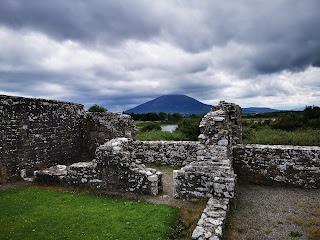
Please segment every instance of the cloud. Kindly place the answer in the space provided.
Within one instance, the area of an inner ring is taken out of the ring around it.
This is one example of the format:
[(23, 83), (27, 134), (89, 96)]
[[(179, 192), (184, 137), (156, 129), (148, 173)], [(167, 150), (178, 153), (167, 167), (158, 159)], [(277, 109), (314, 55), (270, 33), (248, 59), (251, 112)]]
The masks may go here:
[(164, 94), (186, 94), (213, 105), (223, 99), (237, 102), (246, 106), (254, 105), (275, 107), (312, 105), (319, 102), (320, 33), (318, 29), (320, 22), (320, 2), (316, 0), (301, 1), (295, 0), (271, 1), (146, 1), (142, 0), (130, 1), (83, 1), (44, 1), (2, 0), (0, 4), (0, 93), (28, 96), (52, 98), (83, 103), (87, 107), (96, 103), (116, 111), (124, 110)]

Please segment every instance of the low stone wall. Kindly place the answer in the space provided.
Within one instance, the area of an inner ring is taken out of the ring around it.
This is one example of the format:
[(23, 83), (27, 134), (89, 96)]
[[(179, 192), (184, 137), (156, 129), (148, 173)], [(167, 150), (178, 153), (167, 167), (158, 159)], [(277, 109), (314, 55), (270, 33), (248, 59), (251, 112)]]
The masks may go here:
[[(175, 170), (173, 175), (174, 179), (174, 191), (175, 197), (180, 198), (186, 198), (188, 199), (206, 197), (218, 197), (233, 198), (236, 181), (236, 176), (233, 171), (231, 164), (230, 159), (226, 158), (218, 158), (213, 155), (211, 159), (206, 159), (193, 162), (184, 167), (179, 170)], [(203, 156), (199, 156), (200, 158)]]
[(193, 161), (197, 161), (197, 153), (199, 145), (199, 142), (183, 141), (135, 141), (131, 144), (133, 144), (132, 154), (132, 158), (140, 161), (143, 163), (153, 163), (165, 165), (184, 166)]
[(66, 183), (80, 187), (91, 188), (100, 188), (100, 184), (102, 183), (102, 180), (98, 179), (97, 170), (97, 164), (94, 160), (90, 162), (81, 162), (75, 163), (67, 167), (66, 170), (67, 170), (65, 178)]
[(155, 170), (156, 169), (149, 168), (132, 158), (133, 139), (118, 138), (110, 141), (98, 147), (96, 151), (96, 160), (97, 164), (98, 178), (102, 180), (100, 187), (107, 190), (114, 191), (126, 191), (151, 195), (156, 195), (162, 191), (162, 173)]
[(198, 222), (197, 226), (194, 230), (192, 235), (192, 239), (199, 240), (217, 240), (221, 239), (223, 235), (223, 231), (227, 214), (229, 209), (229, 198), (210, 198), (207, 203), (206, 207), (203, 212)]
[(283, 145), (236, 145), (233, 149), (234, 167), (239, 179), (257, 184), (274, 185), (285, 185), (306, 188), (320, 188), (320, 147), (285, 146)]

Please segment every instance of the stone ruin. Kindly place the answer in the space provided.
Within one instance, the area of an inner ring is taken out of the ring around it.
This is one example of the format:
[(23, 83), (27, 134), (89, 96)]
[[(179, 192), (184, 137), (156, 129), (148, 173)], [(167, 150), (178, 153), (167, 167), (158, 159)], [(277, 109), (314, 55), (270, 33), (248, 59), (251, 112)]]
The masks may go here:
[(201, 119), (199, 141), (134, 141), (136, 129), (129, 115), (110, 113), (86, 113), (82, 105), (48, 100), (13, 97), (0, 95), (1, 136), (0, 141), (0, 184), (20, 176), (28, 181), (34, 177), (29, 173), (33, 173), (38, 181), (48, 183), (59, 183), (112, 192), (128, 192), (151, 195), (161, 194), (163, 190), (162, 172), (145, 166), (151, 163), (179, 166), (180, 170), (173, 171), (173, 188), (175, 197), (192, 200), (205, 197), (209, 199), (206, 207), (192, 235), (192, 239), (221, 239), (225, 220), (230, 203), (235, 196), (237, 178), (257, 184), (282, 185), (309, 188), (320, 188), (320, 147), (249, 145), (242, 145), (241, 109), (237, 104), (221, 102)]

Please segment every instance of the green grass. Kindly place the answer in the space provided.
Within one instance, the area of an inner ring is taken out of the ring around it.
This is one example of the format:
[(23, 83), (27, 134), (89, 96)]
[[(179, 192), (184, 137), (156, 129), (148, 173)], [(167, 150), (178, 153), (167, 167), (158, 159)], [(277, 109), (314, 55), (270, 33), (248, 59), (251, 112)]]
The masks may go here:
[(148, 204), (140, 202), (107, 198), (81, 194), (31, 188), (16, 189), (0, 191), (0, 239), (95, 239), (162, 239), (166, 239), (170, 233), (178, 217), (179, 213), (179, 209), (169, 206)]
[(246, 144), (269, 144), (273, 145), (277, 144), (284, 145), (290, 145), (311, 146), (320, 146), (320, 130), (310, 129), (304, 129), (293, 131), (289, 131), (277, 130), (268, 128), (256, 129), (246, 128), (248, 129), (244, 129), (243, 136), (243, 142)]
[(173, 132), (173, 133), (166, 131), (159, 131), (154, 130), (146, 132), (141, 132), (137, 134), (136, 138), (137, 140), (146, 141), (158, 141), (162, 140), (167, 141), (187, 141), (189, 138), (183, 134), (179, 132)]

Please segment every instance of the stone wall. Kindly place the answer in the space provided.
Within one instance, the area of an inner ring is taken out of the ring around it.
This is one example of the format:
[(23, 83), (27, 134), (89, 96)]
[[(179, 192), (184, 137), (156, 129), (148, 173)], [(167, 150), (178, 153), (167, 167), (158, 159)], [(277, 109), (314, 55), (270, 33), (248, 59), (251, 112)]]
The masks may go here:
[(16, 97), (0, 95), (0, 183), (19, 176), (22, 169), (26, 169), (27, 174), (32, 174), (35, 169), (43, 168), (57, 164), (66, 164), (80, 160), (83, 147), (83, 129), (81, 121), (85, 114), (82, 105), (78, 104), (57, 101)]
[(147, 167), (139, 161), (132, 158), (133, 140), (125, 138), (116, 138), (98, 147), (96, 153), (96, 160), (97, 164), (98, 178), (102, 180), (100, 187), (110, 191), (126, 191), (151, 195), (156, 195), (162, 191), (162, 173)]
[(128, 115), (119, 113), (107, 112), (102, 113), (96, 112), (86, 112), (85, 127), (87, 135), (86, 136), (86, 150), (88, 151), (87, 155), (90, 159), (94, 158), (95, 151), (97, 147), (112, 139), (117, 138), (123, 137), (130, 138), (134, 138), (136, 134), (136, 130), (133, 119)]
[(184, 166), (193, 161), (197, 161), (197, 151), (199, 146), (199, 142), (181, 141), (135, 141), (131, 144), (133, 144), (132, 154), (132, 158), (139, 160), (144, 163), (153, 163), (165, 165)]
[(66, 102), (50, 100), (17, 97), (0, 95), (0, 183), (19, 177), (22, 170), (27, 175), (32, 175), (34, 170), (43, 169), (58, 164), (69, 164), (85, 160), (92, 160), (97, 146), (104, 143), (109, 140), (118, 137), (134, 137), (136, 132), (133, 121), (129, 115), (108, 112), (104, 113), (89, 113), (84, 110), (83, 105)]
[(241, 180), (257, 184), (274, 185), (283, 185), (307, 188), (320, 188), (320, 147), (285, 146), (281, 145), (236, 145), (233, 149), (235, 171)]
[(200, 143), (197, 146), (197, 160), (190, 163), (179, 170), (174, 171), (174, 188), (175, 196), (181, 198), (187, 198), (212, 197), (233, 198), (236, 181), (236, 176), (233, 169), (232, 162), (232, 153), (231, 151), (233, 144), (241, 142), (241, 108), (237, 105), (231, 103), (221, 102), (217, 106), (204, 116), (200, 124), (200, 132), (199, 139)]
[(205, 115), (199, 125), (201, 134), (199, 135), (199, 139), (201, 143), (206, 144), (227, 146), (231, 147), (235, 144), (240, 144), (242, 141), (242, 135), (241, 112), (241, 108), (237, 105), (232, 103), (228, 103), (221, 101), (215, 108)]

